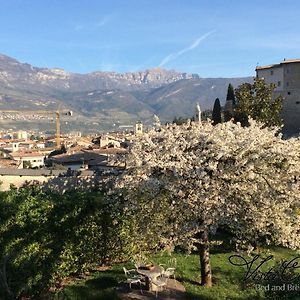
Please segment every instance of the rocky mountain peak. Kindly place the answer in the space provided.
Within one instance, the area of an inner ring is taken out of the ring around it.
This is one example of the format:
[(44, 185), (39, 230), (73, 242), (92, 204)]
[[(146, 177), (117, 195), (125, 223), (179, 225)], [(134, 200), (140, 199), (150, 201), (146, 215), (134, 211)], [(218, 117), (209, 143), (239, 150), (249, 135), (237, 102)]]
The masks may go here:
[[(82, 74), (70, 73), (60, 68), (50, 68), (52, 69), (34, 67), (26, 63), (21, 63), (18, 61), (5, 55), (0, 54), (0, 73), (2, 70), (2, 78), (0, 77), (0, 85), (1, 83), (1, 79), (5, 80), (5, 83), (14, 84), (9, 82), (9, 78), (13, 81), (14, 78), (20, 79), (19, 76), (22, 72), (22, 83), (28, 81), (28, 85), (43, 83), (43, 85), (49, 85), (55, 88), (54, 84), (58, 84), (58, 87), (68, 88), (80, 84), (79, 81), (85, 83), (89, 89), (97, 89), (98, 85), (101, 87), (114, 88), (112, 86), (128, 88), (136, 86), (142, 86), (151, 88), (175, 82), (179, 80), (186, 79), (199, 78), (199, 76), (191, 74), (179, 72), (174, 70), (168, 70), (160, 68), (159, 67), (140, 71), (122, 73), (98, 71), (86, 74)], [(69, 82), (58, 83), (57, 80), (66, 80)], [(81, 90), (83, 87), (79, 86)], [(101, 80), (102, 84), (98, 81)]]
[(149, 121), (155, 113), (164, 121), (171, 120), (175, 116), (192, 116), (196, 103), (200, 103), (203, 110), (212, 108), (214, 99), (225, 97), (228, 84), (233, 84), (236, 88), (240, 83), (251, 80), (249, 78), (223, 79), (209, 79), (201, 78), (197, 75), (159, 68), (148, 69), (141, 71), (123, 73), (98, 71), (86, 74), (71, 73), (59, 68), (44, 68), (34, 67), (29, 64), (21, 63), (14, 59), (0, 53), (0, 105), (3, 110), (46, 110), (54, 110), (61, 104), (85, 118), (95, 118), (106, 124), (121, 122), (132, 122), (137, 119)]

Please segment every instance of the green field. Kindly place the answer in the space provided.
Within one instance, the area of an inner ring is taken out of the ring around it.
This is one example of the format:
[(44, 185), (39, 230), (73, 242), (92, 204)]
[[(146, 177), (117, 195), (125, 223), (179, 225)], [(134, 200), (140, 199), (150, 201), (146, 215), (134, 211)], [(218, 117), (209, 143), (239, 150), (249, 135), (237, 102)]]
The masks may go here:
[[(203, 287), (199, 285), (200, 277), (198, 256), (194, 254), (188, 255), (177, 253), (172, 256), (176, 258), (177, 262), (176, 277), (186, 288), (188, 299), (203, 300), (217, 300), (232, 299), (232, 300), (269, 299), (300, 299), (300, 290), (298, 294), (287, 292), (283, 294), (277, 293), (265, 296), (263, 292), (256, 291), (254, 284), (243, 284), (242, 279), (245, 273), (245, 267), (239, 267), (231, 265), (228, 260), (231, 255), (238, 254), (235, 252), (229, 252), (223, 253), (219, 250), (215, 250), (211, 256), (212, 262), (214, 286), (210, 289)], [(133, 263), (126, 263), (116, 265), (105, 271), (96, 272), (85, 279), (77, 279), (61, 291), (56, 293), (52, 298), (56, 300), (61, 299), (95, 300), (114, 299), (118, 299), (115, 288), (124, 278), (122, 267), (133, 268)], [(274, 254), (274, 258), (263, 269), (264, 272), (277, 262), (283, 259), (290, 260), (297, 256), (297, 252), (282, 248), (273, 248), (275, 249), (262, 250), (259, 254), (263, 257)], [(150, 258), (154, 263), (167, 263), (171, 257), (166, 254), (162, 255), (156, 255)], [(248, 256), (245, 252), (242, 256), (250, 260), (254, 255)]]

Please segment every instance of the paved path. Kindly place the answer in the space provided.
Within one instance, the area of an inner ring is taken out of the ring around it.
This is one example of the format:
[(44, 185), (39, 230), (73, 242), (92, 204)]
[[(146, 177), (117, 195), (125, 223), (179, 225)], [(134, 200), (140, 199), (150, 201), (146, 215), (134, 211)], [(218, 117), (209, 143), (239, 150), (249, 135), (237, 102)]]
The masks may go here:
[(169, 279), (166, 287), (163, 291), (159, 292), (158, 291), (158, 296), (156, 299), (155, 292), (150, 292), (143, 290), (143, 294), (141, 294), (141, 292), (139, 288), (139, 286), (133, 287), (137, 289), (135, 289), (129, 290), (128, 287), (120, 287), (117, 292), (120, 299), (125, 300), (147, 300), (151, 299), (170, 300), (184, 300), (186, 299), (185, 294), (185, 289), (183, 285), (177, 281), (173, 279)]

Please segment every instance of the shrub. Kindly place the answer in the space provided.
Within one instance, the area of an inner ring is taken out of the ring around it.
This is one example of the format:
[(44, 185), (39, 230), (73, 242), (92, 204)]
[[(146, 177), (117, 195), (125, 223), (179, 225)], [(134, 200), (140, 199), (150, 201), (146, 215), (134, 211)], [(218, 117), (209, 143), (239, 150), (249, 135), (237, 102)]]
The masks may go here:
[(44, 192), (37, 186), (27, 186), (18, 190), (14, 187), (8, 192), (0, 193), (0, 251), (1, 255), (0, 260), (2, 266), (0, 276), (0, 299), (7, 299), (22, 296), (30, 296), (37, 295), (64, 277), (74, 273), (78, 273), (103, 263), (127, 258), (127, 250), (133, 247), (130, 241), (125, 238), (130, 234), (130, 221), (117, 216), (109, 203), (105, 202), (101, 192), (86, 193), (78, 192), (73, 192), (62, 195)]

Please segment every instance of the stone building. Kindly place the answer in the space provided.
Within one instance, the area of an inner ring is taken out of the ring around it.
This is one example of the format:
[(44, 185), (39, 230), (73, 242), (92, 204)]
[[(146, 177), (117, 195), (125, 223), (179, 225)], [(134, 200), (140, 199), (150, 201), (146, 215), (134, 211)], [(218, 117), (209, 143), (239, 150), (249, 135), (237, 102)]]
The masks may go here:
[(281, 95), (284, 97), (282, 116), (284, 124), (283, 132), (288, 135), (296, 135), (300, 133), (300, 59), (294, 60), (284, 60), (277, 64), (265, 66), (256, 66), (256, 76), (264, 79), (267, 84), (273, 83), (277, 86), (274, 91), (274, 97)]

